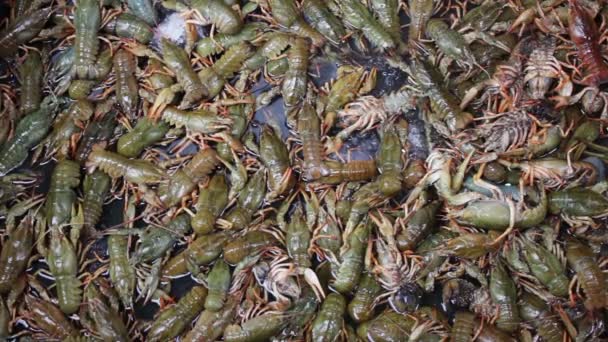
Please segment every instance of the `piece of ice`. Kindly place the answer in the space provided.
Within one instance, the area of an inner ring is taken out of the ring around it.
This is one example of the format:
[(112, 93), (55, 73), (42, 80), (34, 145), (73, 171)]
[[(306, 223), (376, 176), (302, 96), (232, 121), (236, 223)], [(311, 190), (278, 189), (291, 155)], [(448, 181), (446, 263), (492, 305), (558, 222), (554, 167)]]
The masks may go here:
[(170, 40), (176, 44), (181, 46), (185, 43), (185, 39), (186, 31), (185, 33), (186, 22), (184, 18), (177, 12), (169, 15), (157, 26), (155, 30), (154, 41), (157, 46), (161, 38), (166, 38)]

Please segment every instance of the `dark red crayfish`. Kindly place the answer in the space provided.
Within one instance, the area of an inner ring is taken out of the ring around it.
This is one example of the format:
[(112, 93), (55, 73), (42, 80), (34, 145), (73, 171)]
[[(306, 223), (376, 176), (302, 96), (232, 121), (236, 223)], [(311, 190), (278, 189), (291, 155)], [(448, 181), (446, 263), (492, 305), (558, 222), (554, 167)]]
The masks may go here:
[(572, 41), (576, 44), (579, 57), (586, 75), (578, 83), (589, 86), (597, 86), (601, 84), (608, 83), (608, 66), (604, 63), (599, 45), (599, 36), (597, 27), (593, 17), (588, 10), (578, 3), (578, 0), (569, 0), (569, 34)]

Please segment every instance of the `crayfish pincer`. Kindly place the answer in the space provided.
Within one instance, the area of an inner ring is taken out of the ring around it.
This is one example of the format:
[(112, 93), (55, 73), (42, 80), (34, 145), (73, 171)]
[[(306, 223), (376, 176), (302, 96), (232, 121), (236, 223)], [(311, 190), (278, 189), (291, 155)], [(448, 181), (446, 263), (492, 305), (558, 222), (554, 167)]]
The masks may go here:
[(53, 229), (51, 233), (50, 248), (47, 256), (47, 260), (51, 272), (55, 278), (55, 282), (57, 289), (57, 294), (60, 310), (67, 314), (75, 313), (79, 308), (82, 298), (81, 281), (77, 278), (78, 268), (78, 262), (76, 252), (71, 242), (68, 238), (56, 229)]

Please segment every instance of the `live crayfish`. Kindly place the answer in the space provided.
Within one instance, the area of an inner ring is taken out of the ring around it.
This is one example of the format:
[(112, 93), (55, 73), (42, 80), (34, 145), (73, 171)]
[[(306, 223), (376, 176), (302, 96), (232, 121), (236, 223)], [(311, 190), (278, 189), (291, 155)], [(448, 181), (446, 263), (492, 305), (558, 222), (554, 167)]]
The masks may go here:
[(584, 0), (508, 1), (357, 0), (339, 1), (301, 0), (81, 1), (13, 0), (0, 39), (0, 231), (4, 236), (0, 258), (0, 338), (50, 340), (252, 341), (281, 340), (350, 341), (438, 340), (467, 341), (604, 340), (608, 334), (603, 320), (607, 306), (608, 263), (603, 252), (608, 235), (606, 119), (608, 108), (605, 25), (608, 9), (605, 3)]
[(0, 33), (0, 44), (2, 47), (2, 57), (7, 57), (15, 53), (20, 45), (28, 42), (37, 36), (43, 28), (46, 22), (54, 10), (52, 7), (44, 7), (35, 9), (26, 15), (22, 15), (12, 22), (11, 25)]
[(161, 341), (172, 338), (180, 334), (187, 324), (201, 312), (204, 306), (204, 302), (207, 295), (207, 288), (200, 286), (195, 286), (175, 305), (164, 310), (157, 318), (152, 325), (148, 334), (148, 338), (152, 341)]
[(197, 42), (196, 49), (197, 53), (203, 57), (211, 55), (217, 54), (241, 42), (247, 42), (252, 41), (257, 38), (260, 33), (266, 26), (262, 23), (246, 23), (238, 33), (234, 34), (220, 34), (210, 37), (203, 38)]
[(565, 296), (568, 292), (568, 280), (566, 276), (564, 266), (556, 255), (546, 248), (525, 238), (515, 242), (521, 246), (513, 245), (512, 252), (516, 253), (515, 258), (517, 258), (517, 253), (523, 254), (523, 259), (527, 267), (508, 257), (507, 261), (511, 266), (523, 274), (530, 273), (542, 284), (547, 287), (548, 291), (553, 295), (558, 296)]
[(590, 310), (599, 309), (605, 306), (606, 297), (605, 293), (606, 289), (602, 284), (605, 284), (603, 271), (602, 273), (595, 262), (593, 252), (588, 247), (584, 245), (572, 238), (567, 241), (567, 254), (568, 262), (574, 269), (577, 273), (581, 285), (585, 291), (587, 297), (585, 304)]
[(76, 100), (65, 112), (61, 112), (57, 115), (52, 131), (41, 143), (33, 155), (36, 160), (45, 148), (46, 151), (43, 159), (47, 159), (52, 155), (63, 156), (67, 157), (71, 155), (70, 147), (75, 135), (79, 134), (84, 123), (90, 119), (94, 113), (94, 107), (89, 101), (83, 100)]
[(340, 3), (339, 8), (343, 22), (348, 26), (361, 30), (363, 34), (369, 40), (372, 45), (381, 49), (391, 49), (395, 47), (396, 43), (391, 35), (372, 14), (370, 10), (364, 5), (356, 1), (347, 0)]
[(224, 304), (220, 311), (215, 312), (208, 310), (204, 310), (198, 318), (194, 327), (184, 338), (185, 341), (213, 340), (221, 336), (235, 314), (237, 307), (237, 300), (236, 296), (233, 296)]
[(33, 248), (33, 217), (29, 216), (24, 218), (18, 227), (10, 235), (4, 246), (0, 255), (0, 292), (5, 293), (9, 292), (18, 276), (26, 269), (28, 260)]
[(51, 234), (51, 238), (47, 256), (50, 270), (54, 277), (57, 289), (57, 294), (60, 310), (67, 314), (75, 313), (78, 309), (81, 302), (82, 296), (81, 281), (77, 278), (78, 268), (78, 263), (75, 249), (71, 241), (56, 228), (52, 228)]
[(45, 333), (46, 337), (57, 338), (65, 338), (78, 334), (76, 329), (59, 309), (52, 303), (45, 300), (28, 295), (26, 295), (25, 300), (28, 310), (25, 314), (34, 325)]
[(29, 149), (39, 143), (46, 135), (50, 128), (52, 120), (54, 116), (57, 105), (52, 99), (47, 97), (41, 104), (39, 109), (27, 115), (20, 120), (16, 127), (13, 135), (11, 139), (2, 144), (0, 151), (0, 156), (2, 156), (2, 160), (0, 163), (0, 175), (5, 175), (23, 163), (28, 155)]
[[(169, 277), (179, 276), (187, 273), (189, 268), (196, 267), (210, 263), (216, 259), (222, 252), (223, 245), (228, 241), (230, 235), (225, 232), (218, 232), (211, 236), (205, 236), (197, 239), (184, 251), (170, 259), (163, 269), (163, 275)], [(228, 259), (231, 257), (226, 256), (223, 258)]]
[(288, 52), (288, 58), (289, 68), (286, 73), (282, 85), (281, 92), (286, 106), (291, 107), (299, 103), (306, 93), (307, 89), (308, 79), (307, 73), (308, 65), (309, 51), (308, 41), (302, 38), (292, 38), (290, 45), (291, 46)]
[(20, 67), (20, 78), (22, 89), (20, 99), (21, 107), (21, 111), (23, 115), (38, 109), (42, 98), (42, 79), (43, 75), (42, 70), (42, 58), (38, 52), (30, 52), (23, 63)]
[(270, 0), (268, 2), (273, 18), (279, 25), (283, 26), (295, 34), (303, 38), (309, 38), (315, 46), (321, 47), (325, 41), (325, 39), (321, 33), (311, 27), (307, 22), (303, 20), (296, 7), (295, 1), (289, 0), (284, 1)]
[(343, 317), (346, 307), (346, 301), (340, 294), (332, 293), (323, 302), (319, 313), (313, 322), (312, 331), (312, 338), (319, 341), (332, 341), (337, 339), (343, 324)]
[(109, 268), (110, 278), (115, 289), (124, 306), (128, 308), (133, 306), (131, 297), (135, 287), (135, 273), (128, 260), (129, 242), (128, 237), (116, 235), (108, 237), (108, 253), (110, 260)]
[(245, 61), (253, 55), (254, 51), (250, 44), (244, 42), (240, 42), (231, 46), (230, 46), (218, 60), (210, 67), (202, 70), (197, 74), (201, 80), (207, 87), (209, 92), (208, 96), (212, 98), (219, 94), (223, 88), (226, 81), (226, 79), (232, 78), (237, 71), (242, 67)]
[(131, 38), (141, 43), (147, 43), (152, 39), (153, 35), (152, 29), (144, 20), (140, 19), (134, 15), (127, 13), (122, 13), (107, 23), (103, 28), (103, 30), (109, 32), (118, 36), (118, 37)]
[(218, 32), (228, 34), (234, 34), (239, 32), (243, 24), (239, 13), (233, 10), (229, 4), (222, 1), (206, 0), (196, 0), (192, 2), (192, 7), (200, 12), (205, 19), (216, 26)]
[(165, 171), (152, 163), (144, 160), (132, 160), (113, 152), (105, 151), (100, 147), (93, 150), (89, 156), (87, 162), (87, 167), (94, 169), (98, 168), (113, 178), (125, 177), (126, 180), (137, 183), (157, 183), (167, 178)]
[(136, 111), (137, 103), (138, 88), (137, 81), (134, 74), (135, 72), (135, 58), (128, 51), (121, 49), (114, 54), (113, 65), (116, 78), (115, 91), (118, 102), (122, 110), (130, 116)]
[(142, 234), (140, 239), (140, 243), (132, 257), (133, 262), (135, 263), (152, 261), (163, 256), (172, 246), (179, 237), (187, 233), (190, 229), (190, 217), (186, 214), (181, 214), (167, 222), (162, 222), (167, 225), (164, 227), (159, 227), (155, 225), (151, 225), (146, 228)]
[(290, 166), (288, 150), (273, 130), (267, 126), (263, 129), (260, 141), (260, 157), (268, 171), (268, 178), (270, 192), (269, 196), (275, 197), (289, 190), (295, 183), (295, 178), (292, 174), (293, 172)]
[(219, 163), (216, 152), (212, 149), (201, 149), (189, 162), (183, 169), (176, 171), (171, 177), (169, 181), (159, 186), (158, 193), (159, 198), (166, 206), (170, 207), (176, 204), (185, 196), (189, 194), (204, 177), (212, 172)]
[(202, 235), (209, 233), (213, 230), (215, 222), (228, 203), (228, 186), (224, 175), (215, 174), (207, 184), (206, 187), (200, 187), (198, 200), (195, 206), (197, 211), (192, 220), (192, 227), (195, 232)]
[(129, 132), (121, 136), (117, 143), (117, 152), (120, 154), (131, 158), (139, 156), (145, 148), (157, 142), (161, 141), (169, 130), (169, 125), (164, 122), (155, 123), (146, 117), (139, 119), (135, 127)]
[(162, 45), (163, 57), (166, 64), (176, 76), (179, 83), (183, 88), (185, 95), (182, 101), (182, 106), (188, 106), (204, 97), (208, 96), (209, 93), (207, 87), (203, 84), (190, 65), (188, 56), (184, 50), (167, 39), (163, 39), (161, 43)]
[[(124, 340), (128, 338), (128, 331), (126, 326), (116, 308), (113, 304), (111, 296), (115, 294), (110, 290), (110, 285), (100, 280), (97, 280), (87, 286), (84, 296), (88, 310), (81, 310), (80, 318), (89, 329), (91, 332), (105, 339)], [(110, 298), (105, 298), (103, 294), (109, 294)]]
[(162, 119), (166, 122), (177, 127), (184, 127), (191, 132), (209, 134), (217, 132), (228, 128), (232, 121), (230, 118), (222, 117), (211, 111), (203, 109), (190, 111), (182, 110), (171, 106), (164, 109), (162, 113)]
[(315, 0), (307, 0), (302, 3), (302, 12), (304, 16), (318, 32), (324, 36), (330, 41), (335, 44), (340, 44), (346, 33), (345, 30), (337, 18), (323, 1)]
[(240, 325), (234, 324), (227, 326), (224, 332), (224, 337), (226, 341), (237, 342), (251, 340), (265, 340), (279, 332), (286, 323), (286, 316), (282, 313), (275, 313), (269, 312), (250, 319)]
[(99, 77), (99, 72), (95, 67), (100, 44), (97, 38), (97, 34), (101, 24), (101, 12), (100, 7), (97, 1), (89, 0), (84, 0), (76, 7), (76, 11), (74, 21), (76, 29), (76, 36), (74, 44), (75, 50), (75, 57), (72, 72), (78, 79), (95, 79)]

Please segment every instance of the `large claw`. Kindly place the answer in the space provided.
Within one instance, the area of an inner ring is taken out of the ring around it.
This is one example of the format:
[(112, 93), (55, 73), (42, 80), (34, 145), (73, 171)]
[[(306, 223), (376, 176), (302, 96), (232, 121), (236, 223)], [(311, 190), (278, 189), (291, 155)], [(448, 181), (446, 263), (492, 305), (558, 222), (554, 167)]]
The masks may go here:
[(321, 302), (325, 297), (324, 291), (322, 286), (316, 274), (312, 269), (308, 268), (307, 267), (304, 271), (304, 278), (306, 282), (310, 285), (314, 292), (319, 302)]
[(167, 106), (174, 100), (176, 91), (178, 91), (176, 85), (170, 87), (162, 89), (156, 98), (153, 104), (150, 108), (148, 114), (149, 117), (156, 121), (161, 117), (162, 113)]
[(36, 197), (35, 197), (19, 202), (11, 207), (8, 211), (5, 221), (6, 229), (8, 235), (15, 228), (16, 218), (24, 215), (32, 208), (42, 203), (46, 199), (41, 195)]
[(342, 139), (336, 136), (332, 139), (331, 137), (328, 137), (325, 144), (325, 154), (328, 155), (333, 154), (337, 154), (341, 149), (343, 145), (343, 143)]

